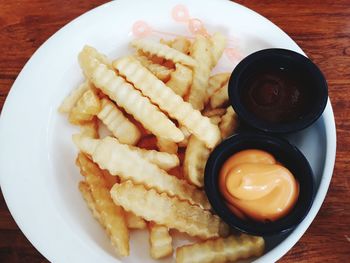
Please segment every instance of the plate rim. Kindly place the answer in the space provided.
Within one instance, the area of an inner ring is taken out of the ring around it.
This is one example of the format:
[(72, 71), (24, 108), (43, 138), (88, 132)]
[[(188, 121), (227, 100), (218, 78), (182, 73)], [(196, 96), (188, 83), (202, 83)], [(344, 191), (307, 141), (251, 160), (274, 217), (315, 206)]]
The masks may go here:
[[(336, 129), (333, 111), (330, 99), (328, 99), (327, 105), (323, 116), (327, 141), (326, 146), (326, 157), (321, 181), (313, 204), (308, 214), (301, 224), (296, 228), (292, 234), (270, 251), (253, 262), (277, 261), (293, 247), (305, 232), (313, 221), (325, 199), (333, 173), (335, 163), (336, 151)], [(4, 118), (10, 110), (14, 100), (14, 91), (18, 85), (17, 84), (22, 77), (24, 73), (31, 64), (33, 60), (38, 54), (58, 37), (79, 22), (81, 19), (113, 4), (118, 4), (125, 1), (119, 0), (105, 3), (90, 10), (80, 15), (62, 27), (47, 39), (33, 54), (28, 60), (16, 78), (8, 93), (7, 97), (4, 103), (0, 117), (0, 142), (4, 143), (3, 132), (5, 128)], [(7, 189), (2, 188), (5, 176), (0, 174), (0, 183), (6, 204), (13, 218), (21, 231), (31, 243), (42, 255), (48, 259), (52, 259), (47, 251), (43, 251), (42, 246), (31, 238), (30, 231), (23, 226), (22, 221), (19, 214), (14, 213), (14, 208), (8, 194)], [(277, 28), (286, 35), (302, 50), (283, 30), (267, 18), (252, 10), (244, 6), (230, 1), (216, 0), (215, 1), (230, 4), (235, 4), (259, 17), (263, 18)], [(0, 163), (5, 163), (5, 160), (0, 159)]]

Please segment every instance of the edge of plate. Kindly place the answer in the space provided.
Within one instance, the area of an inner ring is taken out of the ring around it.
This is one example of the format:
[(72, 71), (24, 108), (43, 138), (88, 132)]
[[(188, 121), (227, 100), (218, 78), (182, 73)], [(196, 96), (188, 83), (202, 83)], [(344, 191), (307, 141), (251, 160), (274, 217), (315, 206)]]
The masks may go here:
[[(334, 168), (336, 152), (336, 132), (334, 116), (330, 101), (329, 99), (323, 116), (325, 124), (327, 143), (326, 162), (324, 168), (319, 188), (313, 204), (306, 218), (299, 225), (290, 236), (287, 237), (283, 242), (267, 253), (253, 262), (275, 262), (288, 252), (297, 242), (305, 232), (316, 216), (324, 200), (328, 190)], [(31, 63), (32, 57), (36, 56), (41, 50), (45, 48), (52, 42), (67, 30), (70, 29), (83, 19), (88, 19), (89, 16), (101, 9), (106, 8), (110, 5), (117, 2), (107, 2), (82, 14), (65, 25), (57, 31), (44, 42), (33, 54), (26, 63), (13, 84), (9, 92), (3, 107), (0, 117), (0, 135), (3, 128), (3, 115), (5, 115), (8, 110), (8, 106), (13, 99), (13, 94), (14, 92), (12, 88), (16, 85), (17, 80), (21, 78), (22, 73)], [(16, 223), (26, 237), (35, 247), (40, 253), (48, 259), (52, 259), (48, 252), (42, 249), (41, 246), (27, 235), (27, 230), (23, 228), (22, 220), (17, 216), (7, 199), (6, 195), (6, 191), (3, 191), (4, 198), (10, 212)], [(254, 11), (244, 6), (237, 3), (225, 0), (214, 0), (224, 3), (237, 5), (262, 18), (275, 27), (294, 42), (282, 29), (265, 17)], [(305, 54), (300, 47), (296, 44), (302, 53)], [(0, 176), (0, 186), (2, 183), (2, 176)], [(4, 138), (0, 138), (1, 142)], [(117, 258), (116, 262), (120, 261)]]

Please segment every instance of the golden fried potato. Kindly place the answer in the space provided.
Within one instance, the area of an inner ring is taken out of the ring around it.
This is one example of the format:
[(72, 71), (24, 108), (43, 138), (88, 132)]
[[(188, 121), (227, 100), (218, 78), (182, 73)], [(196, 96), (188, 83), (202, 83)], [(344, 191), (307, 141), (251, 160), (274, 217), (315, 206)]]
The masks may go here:
[(203, 115), (209, 117), (209, 118), (212, 117), (217, 116), (221, 117), (226, 113), (226, 109), (224, 108), (215, 108), (217, 109), (213, 109), (205, 110), (203, 113)]
[(69, 115), (69, 121), (73, 124), (78, 124), (78, 125), (85, 122), (86, 121), (91, 121), (94, 117), (100, 110), (101, 105), (100, 100), (95, 89), (88, 89), (88, 90), (83, 93), (83, 94), (71, 111)]
[[(156, 165), (160, 168), (166, 171), (171, 169), (179, 165), (180, 161), (177, 155), (176, 154), (172, 154), (161, 150), (160, 152), (155, 150), (149, 150), (133, 146), (128, 147), (133, 151), (134, 151), (138, 154), (143, 158), (151, 163), (155, 164)], [(169, 143), (173, 144), (173, 141)], [(176, 147), (178, 146), (174, 143)]]
[(68, 95), (63, 101), (58, 110), (59, 110), (60, 113), (69, 113), (73, 108), (77, 102), (82, 96), (85, 92), (91, 88), (91, 85), (89, 81), (85, 81), (81, 84)]
[(123, 207), (126, 211), (130, 211), (148, 221), (152, 221), (160, 225), (162, 225), (179, 230), (180, 232), (184, 232), (192, 236), (196, 236), (205, 239), (227, 235), (229, 230), (227, 225), (221, 221), (218, 217), (212, 214), (208, 211), (202, 209), (198, 206), (194, 205), (190, 205), (188, 201), (181, 201), (176, 197), (171, 197), (164, 192), (160, 194), (154, 189), (147, 190), (143, 185), (134, 185), (131, 181), (127, 181), (120, 184), (115, 184), (111, 190), (111, 195), (115, 203)]
[(225, 36), (222, 33), (218, 32), (216, 33), (214, 33), (210, 40), (211, 40), (212, 44), (211, 52), (212, 58), (212, 68), (214, 68), (218, 62), (222, 55), (227, 44), (227, 40)]
[(171, 47), (172, 41), (174, 40), (169, 39), (165, 39), (161, 38), (159, 41), (159, 43), (164, 44), (162, 45), (166, 45), (170, 47)]
[(187, 147), (189, 138), (190, 138), (191, 134), (189, 130), (185, 127), (183, 126), (181, 126), (179, 127), (182, 132), (183, 132), (184, 136), (184, 140), (183, 140), (180, 142), (178, 144), (179, 147)]
[(220, 125), (219, 124), (221, 121), (221, 117), (216, 115), (217, 116), (214, 116), (210, 117), (210, 121), (214, 124), (216, 125)]
[(101, 171), (96, 164), (95, 164), (87, 157), (83, 154), (80, 153), (77, 158), (77, 164), (80, 168), (81, 173), (85, 176), (87, 184), (88, 184), (91, 191), (92, 196), (95, 201), (95, 206), (100, 216), (100, 221), (105, 228), (110, 237), (112, 244), (115, 248), (117, 253), (121, 256), (129, 256), (129, 234), (124, 215), (123, 209), (119, 206), (115, 205), (111, 198), (110, 194)]
[(104, 64), (99, 62), (99, 60), (92, 56), (84, 49), (79, 55), (79, 61), (87, 77), (112, 100), (116, 102), (118, 106), (124, 108), (126, 112), (130, 114), (148, 130), (157, 136), (166, 138), (173, 141), (178, 142), (183, 140), (183, 134), (167, 116), (163, 113), (145, 97), (131, 85), (125, 81), (122, 77), (117, 76), (115, 72), (111, 70)]
[(115, 104), (108, 99), (105, 98), (101, 100), (102, 107), (100, 111), (97, 116), (107, 127), (120, 142), (126, 144), (135, 145), (141, 137), (141, 134), (137, 127), (126, 117), (124, 116), (123, 112), (118, 109)]
[(206, 103), (214, 93), (221, 88), (228, 82), (230, 77), (230, 73), (219, 73), (214, 75), (209, 78), (209, 84), (206, 95)]
[(68, 119), (70, 123), (76, 125), (80, 125), (84, 123), (85, 122), (89, 122), (93, 119), (94, 115), (78, 112), (78, 110), (72, 110), (69, 115), (69, 117)]
[(163, 138), (159, 138), (158, 136), (157, 141), (157, 147), (159, 150), (159, 151), (168, 153), (172, 154), (176, 154), (178, 150), (178, 148), (177, 144), (173, 142)]
[(97, 139), (98, 137), (99, 139), (99, 131), (98, 122), (96, 118), (97, 117), (93, 117), (91, 121), (87, 121), (79, 125), (81, 134), (85, 136), (86, 136)]
[(84, 181), (80, 181), (78, 187), (86, 203), (91, 211), (93, 215), (102, 226), (104, 226), (102, 221), (101, 216), (96, 207), (96, 204), (91, 192), (89, 185)]
[(132, 150), (126, 145), (121, 144), (114, 138), (108, 137), (98, 140), (76, 135), (73, 139), (78, 148), (85, 153), (90, 155), (94, 161), (103, 169), (107, 169), (112, 175), (117, 175), (124, 180), (132, 180), (136, 183), (140, 183), (150, 188), (152, 187), (161, 192), (165, 192), (171, 196), (177, 196), (183, 200), (187, 200), (192, 204), (196, 204), (206, 209), (210, 209), (210, 205), (204, 192), (197, 189), (183, 180), (180, 180), (175, 177), (170, 175), (165, 171), (141, 157), (139, 154)]
[[(98, 211), (96, 207), (96, 203), (93, 197), (89, 186), (85, 181), (81, 181), (80, 183), (79, 181), (79, 189), (84, 199), (87, 204), (93, 215), (105, 229), (105, 225), (101, 217), (101, 215), (99, 211)], [(146, 222), (141, 218), (137, 216), (130, 212), (126, 212), (124, 211), (125, 218), (127, 225), (128, 229), (145, 229), (147, 226)], [(107, 188), (110, 190), (114, 184)], [(118, 179), (114, 175), (113, 179)]]
[(171, 46), (171, 47), (185, 54), (189, 54), (190, 52), (191, 45), (191, 41), (188, 39), (184, 37), (177, 37), (172, 41)]
[(206, 95), (206, 91), (208, 88), (208, 83), (210, 75), (212, 63), (211, 47), (211, 43), (209, 39), (201, 35), (197, 35), (195, 40), (191, 47), (190, 56), (197, 62), (197, 66), (193, 67), (193, 81), (189, 93), (188, 100), (195, 109), (200, 110), (204, 108), (205, 99)]
[(164, 44), (149, 40), (145, 39), (136, 39), (131, 42), (131, 45), (137, 49), (149, 54), (154, 55), (158, 57), (164, 58), (173, 62), (174, 63), (180, 63), (188, 66), (192, 66), (192, 67), (196, 65), (196, 61), (191, 58), (190, 56), (186, 55), (179, 51)]
[(205, 241), (201, 243), (194, 244), (181, 247), (176, 249), (176, 263), (220, 263), (233, 262), (242, 259), (261, 256), (263, 254), (265, 245), (264, 240), (262, 237), (251, 236), (243, 234), (239, 236), (230, 236), (226, 238), (221, 238), (210, 240)]
[(167, 41), (162, 39), (161, 38), (160, 43), (167, 45), (170, 47), (175, 49), (185, 54), (189, 54), (190, 53), (191, 41), (188, 39), (184, 37), (180, 36), (181, 37), (177, 37), (172, 40)]
[(164, 82), (166, 82), (171, 78), (171, 74), (175, 71), (174, 70), (159, 64), (153, 63), (147, 56), (141, 55), (136, 55), (134, 56), (139, 62), (140, 60), (141, 64), (145, 67), (156, 76), (156, 77)]
[(192, 135), (189, 140), (186, 150), (185, 155), (184, 166), (184, 170), (185, 178), (190, 182), (195, 185), (199, 187), (204, 187), (204, 171), (206, 163), (210, 153), (210, 151), (205, 145), (205, 144)]
[(192, 83), (192, 70), (186, 66), (183, 65), (179, 63), (175, 64), (176, 69), (175, 71), (171, 73), (169, 81), (166, 82), (166, 86), (167, 86), (173, 90), (176, 94), (182, 97), (186, 94)]
[[(109, 68), (111, 68), (111, 62), (106, 55), (103, 54), (97, 51), (94, 47), (87, 45), (85, 45), (83, 49), (83, 50), (86, 55), (86, 57), (92, 57), (98, 60), (99, 63), (104, 64)], [(87, 60), (79, 60), (80, 65), (82, 69), (90, 67), (89, 66), (89, 61)], [(84, 74), (87, 72), (83, 71)], [(85, 76), (88, 78), (86, 75)], [(86, 63), (88, 64), (85, 64)]]
[(221, 131), (222, 138), (224, 139), (228, 137), (234, 133), (237, 128), (238, 124), (238, 118), (231, 105), (227, 109), (226, 113), (222, 116), (221, 121), (219, 125), (219, 127)]
[(226, 83), (223, 87), (218, 90), (211, 96), (210, 101), (210, 105), (213, 109), (225, 106), (227, 106), (229, 98), (228, 95), (228, 84)]
[(137, 216), (131, 212), (125, 212), (125, 214), (127, 225), (129, 229), (144, 229), (148, 226), (147, 225), (146, 221), (142, 218)]
[(209, 117), (212, 123), (218, 126), (221, 121), (221, 117), (226, 113), (226, 109), (220, 108), (216, 108), (218, 109), (214, 109), (208, 110), (203, 112), (203, 115)]
[(110, 190), (113, 186), (115, 184), (120, 182), (120, 178), (118, 176), (114, 176), (110, 174), (107, 170), (101, 170), (102, 174), (108, 190)]
[(115, 69), (129, 81), (134, 84), (136, 88), (140, 90), (144, 95), (148, 97), (171, 117), (177, 120), (179, 124), (185, 126), (192, 133), (196, 135), (199, 139), (204, 141), (208, 147), (212, 148), (217, 144), (220, 139), (220, 132), (217, 126), (212, 124), (208, 118), (201, 115), (199, 111), (192, 108), (191, 104), (186, 102), (179, 96), (173, 92), (173, 90), (166, 86), (163, 82), (159, 80), (137, 61), (130, 57), (125, 57), (112, 62)]
[(151, 221), (148, 225), (149, 229), (149, 233), (150, 253), (151, 257), (155, 259), (159, 259), (170, 255), (173, 253), (172, 240), (172, 238), (169, 233), (169, 229), (165, 226), (158, 225), (152, 222)]

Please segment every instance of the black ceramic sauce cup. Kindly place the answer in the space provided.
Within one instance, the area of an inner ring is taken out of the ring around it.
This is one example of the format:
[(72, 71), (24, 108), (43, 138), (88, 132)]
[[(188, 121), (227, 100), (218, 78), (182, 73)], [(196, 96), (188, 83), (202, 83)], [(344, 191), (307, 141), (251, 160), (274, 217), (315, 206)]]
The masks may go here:
[(249, 126), (262, 131), (272, 133), (289, 133), (301, 130), (307, 127), (317, 120), (323, 112), (328, 100), (328, 89), (326, 81), (323, 75), (316, 65), (306, 57), (300, 54), (290, 50), (280, 49), (266, 49), (254, 53), (248, 56), (240, 62), (234, 70), (230, 78), (229, 83), (228, 90), (230, 102), (241, 121), (245, 122)]
[[(233, 136), (225, 140), (214, 149), (207, 162), (205, 169), (205, 175), (204, 180), (206, 193), (214, 211), (231, 227), (246, 233), (263, 236), (278, 234), (292, 229), (301, 222), (308, 212), (312, 204), (314, 197), (314, 181), (312, 169), (304, 156), (299, 150), (284, 139), (276, 138), (265, 134), (253, 133), (246, 133)], [(242, 219), (234, 214), (227, 206), (220, 192), (218, 184), (219, 174), (222, 166), (229, 157), (238, 152), (247, 149), (258, 149), (266, 151), (273, 155), (279, 162), (289, 169), (299, 183), (300, 190), (297, 202), (292, 210), (284, 217), (275, 221), (265, 223), (256, 221), (249, 219)]]

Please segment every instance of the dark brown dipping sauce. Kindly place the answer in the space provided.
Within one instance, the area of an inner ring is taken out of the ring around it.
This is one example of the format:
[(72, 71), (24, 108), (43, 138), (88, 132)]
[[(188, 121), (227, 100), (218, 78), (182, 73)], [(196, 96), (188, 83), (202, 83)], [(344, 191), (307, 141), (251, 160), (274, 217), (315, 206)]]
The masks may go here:
[(300, 74), (290, 74), (287, 69), (280, 67), (276, 67), (258, 71), (246, 81), (242, 94), (242, 100), (248, 111), (257, 117), (273, 123), (281, 123), (300, 119), (304, 115), (307, 110), (308, 103), (310, 100), (310, 95), (308, 91), (309, 82), (303, 75), (301, 71)]

